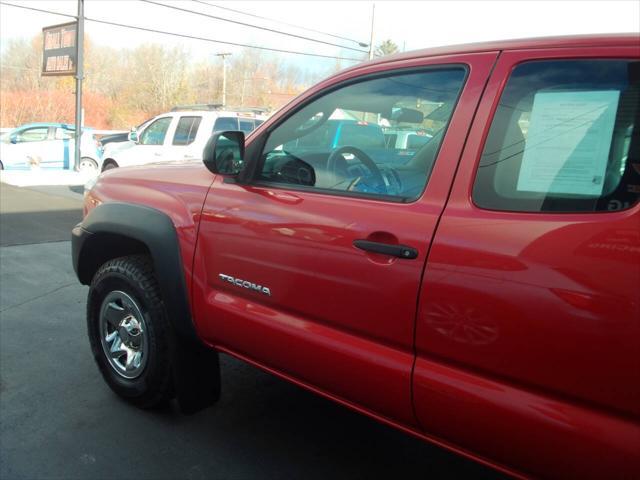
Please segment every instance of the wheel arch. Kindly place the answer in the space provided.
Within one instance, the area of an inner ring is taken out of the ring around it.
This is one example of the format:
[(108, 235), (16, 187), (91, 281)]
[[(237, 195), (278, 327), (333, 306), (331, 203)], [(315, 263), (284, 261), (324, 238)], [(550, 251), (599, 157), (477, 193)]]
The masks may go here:
[(185, 278), (185, 271), (182, 264), (179, 240), (172, 220), (163, 212), (141, 205), (121, 203), (105, 203), (94, 208), (81, 223), (74, 228), (72, 234), (72, 253), (74, 269), (81, 283), (89, 285), (97, 269), (108, 260), (119, 257), (136, 254), (150, 254), (160, 289), (171, 321), (176, 332), (186, 339), (199, 341), (192, 319), (188, 293)]
[(110, 157), (108, 158), (107, 158), (102, 162), (101, 171), (105, 171), (105, 166), (109, 164), (111, 164), (115, 165), (116, 168), (119, 168), (119, 165), (116, 160)]
[(98, 268), (109, 259), (139, 253), (146, 253), (150, 255), (164, 305), (172, 328), (175, 334), (170, 347), (174, 387), (179, 407), (183, 413), (192, 414), (215, 403), (220, 396), (220, 377), (218, 353), (204, 344), (198, 336), (193, 323), (177, 231), (171, 219), (163, 212), (141, 205), (121, 203), (104, 203), (94, 208), (72, 232), (72, 256), (74, 269), (83, 284), (89, 284)]

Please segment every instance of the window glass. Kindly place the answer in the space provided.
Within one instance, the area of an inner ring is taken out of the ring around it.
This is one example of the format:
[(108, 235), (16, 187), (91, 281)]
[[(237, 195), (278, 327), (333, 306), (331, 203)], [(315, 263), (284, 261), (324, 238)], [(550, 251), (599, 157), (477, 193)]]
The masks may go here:
[[(404, 201), (414, 200), (422, 193), (435, 160), (446, 127), (450, 119), (467, 71), (462, 67), (448, 67), (415, 73), (400, 74), (363, 81), (334, 91), (314, 101), (297, 112), (275, 128), (267, 140), (261, 159), (260, 181), (291, 184), (304, 188), (311, 187), (325, 191), (391, 197)], [(434, 133), (419, 147), (409, 150), (406, 145), (398, 149), (396, 140), (404, 130), (413, 133), (430, 131)]]
[(238, 119), (235, 117), (220, 117), (216, 119), (213, 129), (213, 131), (237, 131), (239, 127), (238, 124)]
[(407, 137), (407, 141), (406, 148), (409, 150), (416, 150), (428, 142), (432, 137), (423, 132), (418, 132), (414, 133), (410, 133)]
[(75, 131), (73, 130), (58, 127), (55, 131), (55, 139), (60, 140), (68, 139), (72, 139), (75, 138)]
[(149, 125), (144, 131), (140, 137), (139, 143), (142, 145), (163, 145), (166, 134), (172, 119), (172, 117), (164, 117), (158, 119)]
[(254, 121), (251, 119), (241, 119), (239, 120), (240, 126), (240, 130), (246, 133), (248, 133), (252, 131), (255, 127), (254, 126)]
[(529, 61), (515, 68), (500, 99), (482, 155), (473, 190), (473, 199), (478, 206), (491, 209), (532, 212), (569, 212), (618, 210), (627, 208), (637, 202), (640, 195), (640, 151), (639, 130), (640, 62), (620, 60)]
[(186, 117), (180, 117), (176, 129), (173, 140), (173, 145), (190, 145), (195, 139), (202, 117), (198, 116), (188, 116)]
[(26, 129), (16, 134), (16, 140), (18, 143), (27, 142), (45, 141), (48, 137), (48, 127), (38, 127)]

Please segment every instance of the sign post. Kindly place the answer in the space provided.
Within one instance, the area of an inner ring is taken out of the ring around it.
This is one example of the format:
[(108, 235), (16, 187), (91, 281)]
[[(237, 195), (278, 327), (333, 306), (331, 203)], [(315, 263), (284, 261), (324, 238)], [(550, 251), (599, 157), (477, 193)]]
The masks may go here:
[(84, 18), (84, 0), (78, 0), (78, 12), (77, 21), (43, 28), (43, 51), (42, 76), (74, 76), (76, 80), (75, 136), (74, 169), (78, 171), (80, 163), (80, 148), (82, 132), (82, 96), (83, 62)]
[(77, 47), (76, 91), (76, 102), (75, 121), (76, 125), (75, 146), (74, 170), (78, 171), (80, 167), (81, 155), (82, 119), (82, 88), (84, 64), (83, 58), (84, 48), (84, 0), (78, 0), (77, 33), (77, 39), (76, 43)]

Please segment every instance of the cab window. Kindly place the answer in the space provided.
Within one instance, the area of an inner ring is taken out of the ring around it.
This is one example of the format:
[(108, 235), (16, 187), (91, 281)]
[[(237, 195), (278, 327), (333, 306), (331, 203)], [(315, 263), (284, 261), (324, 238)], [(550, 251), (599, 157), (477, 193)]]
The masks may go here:
[[(466, 69), (461, 66), (452, 66), (411, 73), (398, 74), (366, 80), (337, 89), (315, 100), (291, 116), (273, 130), (266, 142), (260, 161), (259, 181), (320, 190), (327, 193), (382, 197), (402, 201), (416, 200), (425, 188), (441, 142), (465, 79)], [(389, 138), (401, 131), (422, 132), (433, 131), (421, 145), (412, 144), (412, 150), (397, 147)]]
[(238, 120), (236, 117), (220, 117), (216, 119), (213, 129), (213, 131), (236, 131), (239, 129)]
[(48, 127), (37, 127), (23, 130), (19, 132), (15, 135), (15, 139), (17, 143), (43, 141), (47, 140), (48, 136)]
[(186, 116), (180, 118), (177, 125), (172, 144), (178, 146), (183, 146), (191, 144), (195, 139), (202, 117), (198, 116)]
[(602, 60), (533, 61), (521, 64), (515, 68), (503, 92), (491, 126), (478, 169), (473, 191), (473, 199), (477, 206), (489, 209), (528, 212), (585, 212), (620, 210), (634, 205), (640, 196), (640, 146), (639, 135), (640, 61)]
[(172, 119), (172, 117), (164, 117), (156, 120), (147, 127), (141, 135), (139, 143), (142, 145), (162, 145), (164, 142), (166, 134)]
[(240, 119), (239, 122), (239, 126), (240, 130), (246, 133), (252, 132), (255, 127), (254, 126), (254, 121), (251, 119)]

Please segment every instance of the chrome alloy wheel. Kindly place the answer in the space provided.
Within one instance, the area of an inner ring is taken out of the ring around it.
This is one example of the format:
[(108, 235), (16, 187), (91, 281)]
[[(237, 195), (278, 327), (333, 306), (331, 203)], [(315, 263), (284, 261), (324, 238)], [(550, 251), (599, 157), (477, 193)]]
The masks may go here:
[(99, 324), (101, 344), (105, 355), (113, 369), (121, 376), (128, 379), (134, 379), (141, 375), (147, 362), (149, 345), (144, 318), (139, 307), (133, 298), (124, 292), (116, 290), (107, 294), (102, 303), (99, 314)]

